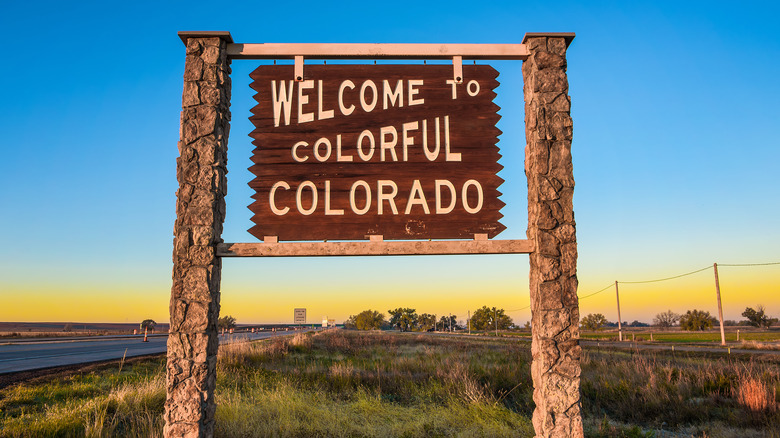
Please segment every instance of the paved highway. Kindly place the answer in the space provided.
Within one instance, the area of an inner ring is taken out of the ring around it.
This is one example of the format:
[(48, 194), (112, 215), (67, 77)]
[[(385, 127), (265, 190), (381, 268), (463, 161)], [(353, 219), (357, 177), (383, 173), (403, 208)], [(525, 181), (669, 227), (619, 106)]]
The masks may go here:
[[(167, 335), (148, 336), (148, 342), (143, 342), (143, 335), (135, 336), (78, 338), (42, 340), (25, 340), (3, 341), (0, 345), (0, 374), (69, 365), (116, 359), (120, 359), (124, 356), (129, 357), (162, 353), (166, 352)], [(231, 335), (220, 335), (220, 344), (260, 339), (276, 336), (293, 334), (295, 332), (279, 332), (238, 333)]]

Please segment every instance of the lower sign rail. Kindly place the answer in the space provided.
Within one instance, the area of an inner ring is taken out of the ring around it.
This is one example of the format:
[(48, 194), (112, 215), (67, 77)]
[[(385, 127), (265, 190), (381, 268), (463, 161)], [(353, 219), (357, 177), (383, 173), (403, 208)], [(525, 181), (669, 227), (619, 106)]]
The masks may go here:
[(533, 241), (525, 240), (441, 240), (439, 241), (361, 241), (339, 242), (269, 242), (247, 243), (223, 243), (217, 245), (217, 257), (275, 257), (330, 256), (430, 255), (502, 254), (528, 254), (534, 251)]

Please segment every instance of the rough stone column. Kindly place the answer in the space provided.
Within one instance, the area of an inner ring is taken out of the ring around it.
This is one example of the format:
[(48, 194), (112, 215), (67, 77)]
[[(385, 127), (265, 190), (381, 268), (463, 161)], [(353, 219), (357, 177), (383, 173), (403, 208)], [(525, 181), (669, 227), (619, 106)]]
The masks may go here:
[(165, 406), (164, 437), (209, 437), (213, 435), (215, 409), (214, 392), (216, 380), (216, 358), (218, 346), (217, 320), (219, 316), (221, 261), (216, 255), (216, 244), (220, 243), (225, 211), (227, 146), (230, 115), (229, 109), (231, 89), (230, 68), (225, 46), (232, 40), (228, 32), (180, 32), (179, 36), (186, 45), (186, 51), (179, 148), (180, 156), (177, 160), (177, 177), (179, 184), (176, 207), (177, 216), (174, 227), (173, 276), (170, 305), (170, 328), (167, 349), (167, 394)]
[(529, 218), (527, 235), (535, 244), (535, 251), (530, 254), (530, 288), (532, 319), (532, 375), (536, 408), (533, 415), (534, 428), (538, 437), (583, 437), (583, 429), (581, 416), (579, 322), (576, 267), (577, 249), (572, 199), (574, 184), (571, 153), (572, 127), (566, 70), (566, 50), (574, 34), (526, 34), (524, 41), (531, 55), (523, 64), (526, 136), (526, 166)]

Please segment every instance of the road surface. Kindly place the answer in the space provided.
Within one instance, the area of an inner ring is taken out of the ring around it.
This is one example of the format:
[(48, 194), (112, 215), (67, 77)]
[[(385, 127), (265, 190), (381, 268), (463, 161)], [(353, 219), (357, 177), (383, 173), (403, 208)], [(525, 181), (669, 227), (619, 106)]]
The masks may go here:
[[(36, 340), (26, 340), (0, 341), (0, 374), (109, 360), (120, 359), (124, 356), (129, 357), (163, 353), (166, 352), (167, 335), (148, 336), (148, 342), (143, 342), (143, 335), (133, 336), (101, 337)], [(220, 344), (268, 338), (273, 336), (290, 335), (296, 333), (291, 331), (265, 332), (253, 333), (236, 333), (232, 335), (220, 335)]]

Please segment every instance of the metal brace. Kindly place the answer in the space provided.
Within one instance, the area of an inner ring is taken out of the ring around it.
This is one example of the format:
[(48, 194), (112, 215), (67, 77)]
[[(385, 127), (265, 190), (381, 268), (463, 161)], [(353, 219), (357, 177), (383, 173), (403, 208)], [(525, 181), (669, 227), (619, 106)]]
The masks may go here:
[(294, 61), (294, 81), (299, 82), (303, 81), (303, 56), (295, 56)]
[(463, 81), (462, 58), (462, 56), (453, 56), (453, 62), (454, 80), (456, 84), (461, 84)]

